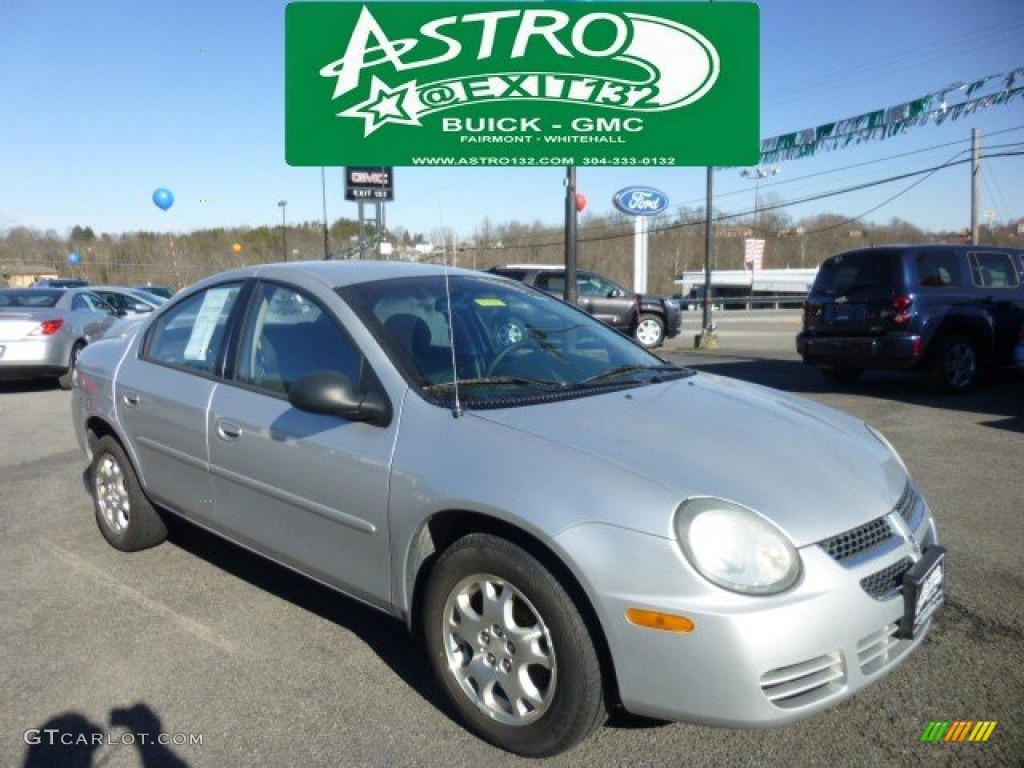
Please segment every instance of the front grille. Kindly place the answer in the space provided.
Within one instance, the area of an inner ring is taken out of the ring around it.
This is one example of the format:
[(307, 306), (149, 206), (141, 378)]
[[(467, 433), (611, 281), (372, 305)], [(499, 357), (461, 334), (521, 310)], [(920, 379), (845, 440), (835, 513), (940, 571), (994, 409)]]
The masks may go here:
[(911, 558), (904, 558), (899, 561), (861, 580), (860, 585), (870, 596), (877, 600), (881, 600), (890, 597), (901, 589), (903, 574), (912, 566)]
[[(885, 515), (856, 528), (852, 529), (820, 542), (819, 546), (823, 549), (835, 560), (840, 563), (889, 540), (897, 534)], [(889, 514), (898, 513), (912, 532), (917, 530), (921, 522), (921, 507), (918, 503), (918, 497), (908, 481), (901, 495)]]
[(797, 664), (771, 670), (761, 676), (760, 685), (764, 694), (770, 702), (781, 708), (794, 708), (808, 705), (822, 700), (841, 691), (846, 681), (845, 669), (840, 652), (834, 652)]
[(894, 535), (892, 530), (886, 519), (882, 517), (821, 542), (820, 546), (836, 561), (841, 562), (886, 541)]

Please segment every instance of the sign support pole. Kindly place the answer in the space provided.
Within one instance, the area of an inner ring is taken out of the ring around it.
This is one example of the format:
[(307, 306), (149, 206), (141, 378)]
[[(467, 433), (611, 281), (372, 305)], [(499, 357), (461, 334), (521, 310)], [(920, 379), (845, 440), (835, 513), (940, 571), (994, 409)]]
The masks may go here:
[(365, 260), (365, 216), (364, 201), (359, 200), (357, 204), (358, 210), (358, 234), (359, 260)]
[(565, 209), (565, 257), (566, 275), (564, 291), (564, 300), (572, 305), (576, 305), (577, 295), (576, 275), (577, 271), (577, 218), (576, 195), (576, 166), (567, 166), (565, 184), (566, 188)]

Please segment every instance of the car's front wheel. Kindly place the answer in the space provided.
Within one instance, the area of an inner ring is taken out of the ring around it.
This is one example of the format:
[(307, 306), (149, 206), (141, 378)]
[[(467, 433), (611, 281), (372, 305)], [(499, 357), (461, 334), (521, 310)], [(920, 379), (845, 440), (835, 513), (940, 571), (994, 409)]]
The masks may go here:
[(576, 605), (551, 571), (529, 553), (509, 541), (486, 534), (470, 534), (439, 555), (427, 585), (421, 619), (426, 646), (435, 673), (459, 714), (472, 730), (492, 744), (523, 756), (538, 757), (553, 755), (572, 748), (588, 736), (606, 717), (600, 664), (594, 642)]
[(135, 551), (154, 546), (162, 542), (167, 536), (167, 528), (159, 513), (148, 500), (142, 490), (133, 466), (120, 443), (113, 436), (105, 435), (98, 443), (94, 452), (90, 475), (92, 493), (98, 527), (109, 544), (122, 551)]
[(654, 314), (649, 313), (645, 313), (640, 316), (634, 332), (634, 336), (639, 343), (647, 348), (653, 348), (658, 346), (663, 342), (665, 334), (664, 328), (664, 324), (661, 318)]

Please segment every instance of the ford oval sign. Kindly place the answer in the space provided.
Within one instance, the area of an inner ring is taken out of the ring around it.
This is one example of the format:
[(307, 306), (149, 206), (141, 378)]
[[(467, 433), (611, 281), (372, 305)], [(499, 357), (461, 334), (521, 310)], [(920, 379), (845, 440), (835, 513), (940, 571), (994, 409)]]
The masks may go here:
[(667, 195), (655, 189), (647, 187), (636, 186), (622, 189), (613, 196), (613, 204), (620, 211), (628, 215), (639, 216), (649, 216), (657, 214), (667, 209), (669, 202)]

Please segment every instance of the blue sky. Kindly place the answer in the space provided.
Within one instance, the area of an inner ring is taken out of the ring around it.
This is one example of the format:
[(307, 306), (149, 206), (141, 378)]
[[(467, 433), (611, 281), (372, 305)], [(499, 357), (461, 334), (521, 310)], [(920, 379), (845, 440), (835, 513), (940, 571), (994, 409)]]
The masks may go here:
[[(264, 0), (4, 0), (0, 14), (0, 231), (21, 225), (65, 234), (75, 223), (104, 233), (143, 230), (180, 232), (209, 227), (280, 225), (279, 199), (286, 199), (288, 222), (322, 219), (320, 169), (288, 167), (284, 159), (284, 3)], [(762, 0), (761, 7), (761, 135), (767, 136), (801, 129), (905, 102), (946, 86), (1024, 67), (1024, 3), (1019, 0)], [(487, 216), (495, 223), (515, 220), (559, 225), (562, 215), (564, 169), (401, 169), (396, 169), (396, 201), (387, 208), (387, 224), (426, 234), (445, 226), (468, 238)], [(762, 201), (783, 202), (929, 167), (965, 155), (972, 127), (981, 129), (983, 146), (1024, 145), (1024, 98), (944, 125), (918, 127), (901, 136), (777, 165), (779, 173), (759, 184)], [(897, 216), (930, 230), (969, 226), (970, 180), (968, 165), (940, 172), (905, 192), (914, 179), (785, 209), (793, 218), (831, 212), (882, 222)], [(704, 169), (661, 169), (579, 169), (577, 182), (593, 213), (610, 212), (613, 193), (630, 184), (649, 184), (666, 192), (674, 206), (703, 206)], [(982, 212), (992, 211), (996, 222), (1024, 217), (1024, 155), (985, 161), (982, 174)], [(716, 208), (737, 214), (753, 208), (755, 183), (733, 168), (715, 173)], [(327, 169), (327, 217), (356, 217), (356, 204), (344, 202), (342, 169)], [(155, 208), (150, 195), (160, 185), (172, 189), (177, 202), (167, 213)]]

